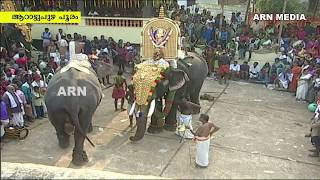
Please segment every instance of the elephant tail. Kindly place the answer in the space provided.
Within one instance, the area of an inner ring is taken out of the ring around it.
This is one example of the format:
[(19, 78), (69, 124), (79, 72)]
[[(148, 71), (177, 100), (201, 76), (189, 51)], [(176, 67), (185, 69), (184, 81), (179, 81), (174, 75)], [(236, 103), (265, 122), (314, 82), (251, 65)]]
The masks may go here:
[(78, 129), (81, 135), (86, 138), (93, 148), (94, 147), (95, 147), (94, 143), (89, 139), (87, 135), (86, 136), (82, 128), (81, 127), (80, 123), (78, 122), (80, 122), (77, 114), (73, 114), (75, 115), (71, 115), (71, 118), (73, 121), (75, 128)]

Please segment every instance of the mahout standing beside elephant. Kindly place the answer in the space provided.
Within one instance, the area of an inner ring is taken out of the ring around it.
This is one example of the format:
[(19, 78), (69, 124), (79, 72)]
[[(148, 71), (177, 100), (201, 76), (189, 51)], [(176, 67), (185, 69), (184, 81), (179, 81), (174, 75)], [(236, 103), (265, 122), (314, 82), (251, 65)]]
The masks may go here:
[[(163, 128), (170, 131), (176, 131), (177, 122), (176, 117), (178, 108), (189, 108), (182, 110), (191, 114), (198, 114), (200, 111), (199, 94), (205, 79), (208, 73), (208, 69), (206, 61), (200, 57), (195, 53), (187, 53), (190, 55), (182, 60), (177, 60), (177, 69), (173, 68), (164, 68), (161, 64), (156, 61), (160, 59), (154, 59), (155, 63), (153, 64), (149, 61), (137, 65), (133, 78), (133, 82), (136, 100), (132, 106), (129, 114), (136, 112), (137, 126), (136, 134), (130, 137), (130, 141), (137, 141), (142, 139), (146, 131), (147, 119), (151, 117), (151, 123), (148, 129), (148, 133), (156, 133), (161, 132)], [(163, 97), (165, 100), (165, 107), (163, 107), (162, 101)], [(188, 102), (188, 106), (184, 104)]]

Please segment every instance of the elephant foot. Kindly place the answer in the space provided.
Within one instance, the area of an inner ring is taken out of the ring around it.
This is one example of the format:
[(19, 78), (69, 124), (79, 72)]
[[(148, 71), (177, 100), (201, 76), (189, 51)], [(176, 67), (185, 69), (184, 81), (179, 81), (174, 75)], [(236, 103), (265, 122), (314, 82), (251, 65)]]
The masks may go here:
[(134, 136), (130, 136), (129, 138), (131, 142), (132, 141), (135, 142), (141, 140), (139, 139)]
[(151, 126), (149, 126), (147, 130), (148, 133), (155, 134), (159, 133), (163, 131), (163, 128)]
[(88, 156), (87, 155), (85, 151), (80, 151), (80, 152), (76, 150), (73, 150), (72, 159), (72, 163), (77, 166), (81, 166), (88, 162), (89, 162)]
[(178, 126), (174, 125), (171, 125), (165, 124), (164, 129), (168, 131), (172, 131), (172, 132), (176, 131), (176, 127)]
[(71, 136), (67, 135), (60, 135), (62, 136), (58, 135), (59, 146), (63, 149), (65, 149), (69, 147), (70, 143), (70, 138), (69, 137)]

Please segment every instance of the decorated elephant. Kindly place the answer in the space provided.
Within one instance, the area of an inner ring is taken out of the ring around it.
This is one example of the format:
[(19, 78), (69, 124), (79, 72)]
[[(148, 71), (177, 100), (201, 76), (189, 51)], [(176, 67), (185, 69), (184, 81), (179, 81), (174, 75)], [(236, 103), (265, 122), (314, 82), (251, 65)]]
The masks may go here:
[[(189, 56), (182, 60), (177, 61), (178, 68), (176, 69), (169, 68), (165, 69), (158, 66), (146, 63), (142, 63), (136, 66), (135, 73), (133, 77), (133, 81), (135, 97), (135, 101), (129, 113), (130, 114), (136, 113), (137, 127), (135, 135), (130, 137), (130, 141), (137, 141), (143, 139), (146, 129), (147, 123), (147, 119), (151, 117), (151, 122), (148, 128), (148, 133), (156, 133), (161, 132), (163, 128), (170, 131), (175, 131), (177, 126), (177, 119), (176, 121), (177, 110), (183, 108), (183, 112), (193, 114), (198, 114), (200, 111), (199, 94), (205, 79), (208, 73), (208, 69), (206, 61), (195, 53), (189, 53)], [(162, 99), (165, 99), (165, 107), (163, 107)]]
[(75, 146), (73, 150), (72, 159), (72, 163), (76, 165), (82, 165), (89, 161), (86, 153), (83, 149), (85, 137), (94, 147), (93, 142), (86, 136), (91, 124), (93, 115), (101, 101), (103, 95), (101, 87), (95, 72), (91, 67), (89, 61), (85, 60), (80, 61), (72, 60), (66, 66), (61, 69), (53, 76), (48, 85), (48, 89), (45, 98), (45, 102), (48, 112), (48, 116), (51, 123), (55, 128), (60, 147), (66, 149), (69, 145), (69, 138), (73, 131), (74, 133)]

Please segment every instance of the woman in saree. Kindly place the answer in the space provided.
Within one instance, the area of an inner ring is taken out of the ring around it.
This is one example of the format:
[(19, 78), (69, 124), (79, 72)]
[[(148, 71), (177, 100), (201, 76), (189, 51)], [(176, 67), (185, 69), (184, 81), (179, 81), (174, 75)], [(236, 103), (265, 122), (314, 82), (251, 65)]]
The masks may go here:
[(291, 92), (295, 93), (297, 89), (299, 77), (301, 73), (302, 69), (298, 64), (297, 62), (294, 62), (294, 64), (291, 70), (292, 76), (292, 80), (289, 86), (289, 88), (290, 92)]

